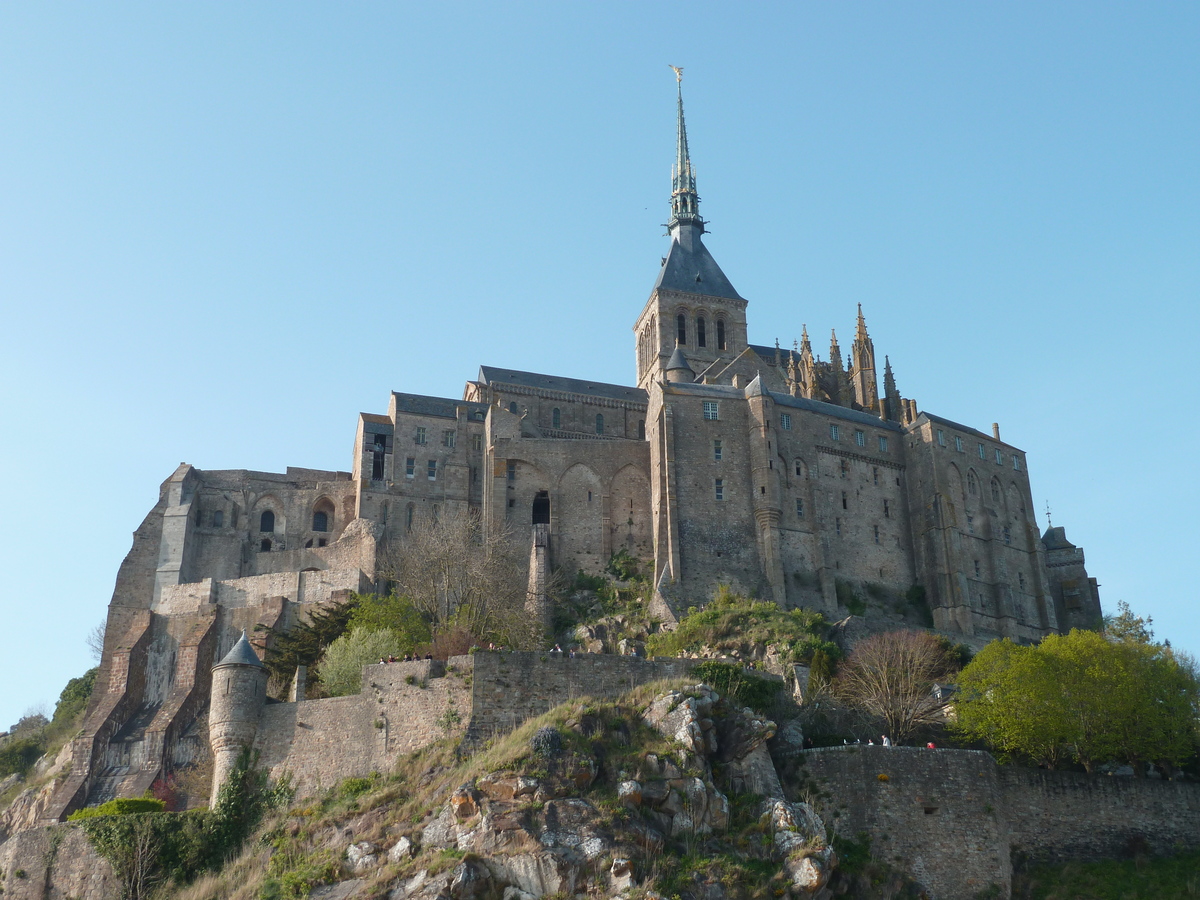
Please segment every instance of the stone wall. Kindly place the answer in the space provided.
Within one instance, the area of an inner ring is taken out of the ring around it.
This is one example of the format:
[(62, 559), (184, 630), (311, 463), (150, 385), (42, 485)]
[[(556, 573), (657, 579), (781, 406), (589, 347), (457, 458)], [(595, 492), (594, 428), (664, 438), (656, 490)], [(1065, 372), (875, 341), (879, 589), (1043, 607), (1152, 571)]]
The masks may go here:
[(901, 860), (911, 874), (924, 885), (933, 900), (964, 900), (996, 883), (1007, 898), (1011, 888), (1011, 864), (995, 760), (982, 751), (930, 750), (902, 747), (856, 746), (805, 751), (802, 755), (808, 785), (817, 796), (819, 808), (829, 828), (849, 838), (863, 832), (870, 834), (872, 855), (890, 861)]
[(615, 697), (642, 684), (665, 678), (686, 677), (700, 660), (631, 657), (600, 654), (581, 654), (573, 658), (564, 653), (502, 652), (473, 653), (474, 671), (470, 700), (471, 715), (467, 734), (468, 742), (479, 742), (511, 731), (527, 719), (541, 715), (560, 704), (579, 697)]
[(119, 887), (109, 864), (95, 852), (83, 831), (76, 826), (63, 824), (21, 832), (0, 845), (0, 882), (5, 900), (109, 900), (120, 895)]
[(454, 657), (445, 664), (435, 661), (377, 664), (364, 667), (362, 691), (357, 695), (268, 705), (263, 709), (255, 745), (261, 752), (261, 763), (276, 778), (290, 771), (299, 796), (314, 793), (344, 778), (388, 771), (399, 756), (415, 751), (444, 736), (462, 732), (470, 715), (470, 677), (473, 657)]
[(806, 786), (812, 791), (830, 828), (847, 837), (868, 832), (875, 857), (901, 860), (936, 900), (958, 900), (996, 884), (1009, 897), (1013, 857), (1053, 861), (1102, 859), (1123, 856), (1138, 845), (1159, 853), (1200, 846), (1200, 784), (1023, 769), (997, 765), (991, 755), (980, 751), (936, 750), (903, 747), (855, 746), (804, 751)]
[(1170, 853), (1180, 845), (1190, 848), (1200, 847), (1200, 787), (1197, 783), (1023, 769), (1005, 766), (998, 769), (1003, 804), (1009, 823), (1013, 853), (1037, 860), (1098, 859), (1122, 856), (1139, 847), (1147, 847), (1154, 853)]

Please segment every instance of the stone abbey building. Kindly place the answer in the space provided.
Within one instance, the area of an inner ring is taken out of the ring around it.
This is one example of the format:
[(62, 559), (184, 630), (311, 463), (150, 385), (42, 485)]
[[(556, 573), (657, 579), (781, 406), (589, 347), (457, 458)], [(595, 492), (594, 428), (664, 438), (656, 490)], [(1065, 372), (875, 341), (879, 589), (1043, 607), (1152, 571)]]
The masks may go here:
[(961, 634), (1028, 641), (1100, 620), (1096, 583), (1085, 572), (1083, 554), (1057, 527), (1038, 535), (1024, 453), (1000, 437), (935, 416), (900, 394), (885, 356), (882, 371), (861, 310), (847, 355), (833, 337), (825, 360), (815, 355), (807, 334), (791, 349), (749, 343), (747, 304), (708, 250), (679, 98), (668, 249), (647, 300), (633, 321), (636, 378), (627, 386), (483, 366), (458, 399), (392, 392), (386, 412), (359, 415), (351, 472), (289, 468), (285, 474), (201, 470), (184, 463), (167, 479), (120, 569), (110, 609), (101, 672), (82, 737), (73, 742), (71, 769), (46, 812), (47, 820), (114, 795), (138, 796), (162, 773), (188, 761), (205, 747), (213, 664), (226, 659), (243, 629), (288, 626), (307, 608), (377, 585), (376, 546), (381, 539), (398, 542), (437, 519), (475, 511), (490, 530), (504, 528), (549, 566), (597, 573), (622, 549), (653, 570), (659, 605), (676, 611), (706, 601), (720, 583), (792, 607), (805, 606), (841, 618), (854, 591), (901, 597), (913, 584), (922, 585), (937, 629)]

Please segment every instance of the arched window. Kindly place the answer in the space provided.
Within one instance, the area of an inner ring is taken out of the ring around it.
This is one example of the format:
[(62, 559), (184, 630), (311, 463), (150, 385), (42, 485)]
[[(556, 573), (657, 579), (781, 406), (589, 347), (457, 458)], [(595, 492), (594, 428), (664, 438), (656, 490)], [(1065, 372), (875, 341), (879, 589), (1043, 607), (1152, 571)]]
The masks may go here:
[(978, 486), (976, 477), (973, 471), (968, 473), (968, 488), (970, 496), (976, 496), (978, 493)]
[(645, 419), (639, 419), (638, 424), (638, 440), (645, 440), (646, 436)]
[(726, 331), (724, 319), (718, 319), (716, 324), (717, 334), (717, 349), (722, 350), (727, 349), (726, 344)]
[(260, 519), (260, 526), (259, 531), (262, 533), (273, 533), (275, 529), (275, 515), (273, 511), (268, 509), (262, 512)]
[(1001, 499), (1001, 495), (999, 483), (993, 479), (991, 486), (991, 493), (993, 502), (1000, 503)]
[(603, 414), (597, 414), (595, 418), (595, 429), (597, 434), (604, 434), (604, 419)]
[(515, 401), (511, 401), (508, 408), (510, 412), (514, 414), (518, 414), (518, 405)]
[(686, 315), (680, 311), (677, 317), (677, 344), (680, 346), (686, 346)]
[(552, 411), (552, 427), (557, 429), (561, 427), (561, 410), (555, 407)]
[(407, 532), (411, 532), (413, 527), (415, 508), (413, 502), (406, 505), (405, 522), (405, 527)]
[(314, 512), (312, 530), (315, 532), (328, 532), (328, 513), (322, 510)]
[(706, 339), (706, 320), (703, 316), (697, 318), (696, 329), (697, 347), (704, 348), (707, 346)]

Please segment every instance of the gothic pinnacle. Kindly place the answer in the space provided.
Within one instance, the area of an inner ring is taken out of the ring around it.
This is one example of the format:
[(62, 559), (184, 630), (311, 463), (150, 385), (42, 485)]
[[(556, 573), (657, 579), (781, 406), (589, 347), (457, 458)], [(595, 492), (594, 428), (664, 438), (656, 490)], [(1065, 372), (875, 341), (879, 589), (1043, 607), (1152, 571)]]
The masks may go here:
[(696, 179), (689, 152), (684, 115), (681, 84), (683, 68), (671, 65), (677, 79), (677, 155), (672, 173), (671, 218), (667, 226), (673, 231), (677, 225), (689, 224), (697, 227), (700, 233), (704, 232), (704, 222), (700, 216), (698, 209), (699, 199), (696, 190)]

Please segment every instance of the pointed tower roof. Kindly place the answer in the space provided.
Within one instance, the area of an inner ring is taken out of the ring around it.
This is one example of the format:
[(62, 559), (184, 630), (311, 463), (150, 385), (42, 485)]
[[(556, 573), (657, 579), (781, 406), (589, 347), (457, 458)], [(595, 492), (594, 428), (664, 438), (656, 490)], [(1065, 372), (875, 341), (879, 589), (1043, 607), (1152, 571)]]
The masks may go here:
[(245, 630), (243, 630), (240, 638), (226, 655), (215, 667), (230, 665), (244, 665), (265, 668), (247, 637)]
[(861, 341), (870, 340), (861, 306), (859, 302), (858, 307), (856, 333), (856, 340)]
[(672, 170), (671, 217), (667, 225), (672, 241), (654, 288), (734, 299), (742, 299), (717, 264), (701, 240), (706, 224), (699, 214), (695, 174), (690, 157), (684, 115), (681, 88), (682, 68), (672, 66), (677, 76), (677, 139), (676, 158)]
[[(666, 366), (663, 371), (668, 376), (668, 380), (692, 380), (695, 374), (693, 369), (690, 366), (680, 347), (677, 344)], [(681, 373), (674, 378), (669, 377), (672, 372)]]

